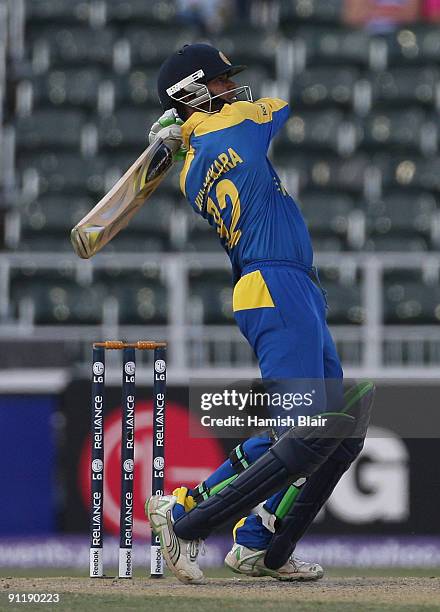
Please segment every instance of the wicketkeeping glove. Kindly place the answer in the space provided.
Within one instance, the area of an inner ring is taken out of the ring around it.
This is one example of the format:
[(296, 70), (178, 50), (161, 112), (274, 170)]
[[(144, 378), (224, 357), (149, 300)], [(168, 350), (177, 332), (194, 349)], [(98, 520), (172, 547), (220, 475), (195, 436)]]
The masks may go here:
[(176, 151), (172, 157), (176, 160), (184, 160), (187, 152), (187, 149), (183, 146), (182, 141), (181, 126), (183, 122), (178, 115), (176, 109), (173, 108), (168, 110), (153, 124), (149, 133), (149, 143), (151, 144), (160, 137), (165, 143), (169, 143)]

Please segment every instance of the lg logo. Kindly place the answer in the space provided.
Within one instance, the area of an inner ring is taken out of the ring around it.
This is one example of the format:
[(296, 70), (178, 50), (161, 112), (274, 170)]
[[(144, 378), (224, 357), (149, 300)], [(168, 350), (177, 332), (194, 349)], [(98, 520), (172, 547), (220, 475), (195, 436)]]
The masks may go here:
[(162, 470), (164, 467), (165, 462), (163, 457), (159, 457), (159, 456), (155, 458), (153, 464), (155, 469), (158, 470)]
[(409, 515), (409, 468), (408, 463), (409, 457), (406, 445), (402, 439), (393, 432), (379, 427), (371, 426), (362, 452), (359, 458), (344, 475), (338, 484), (326, 506), (326, 511), (330, 511), (333, 516), (348, 523), (359, 524), (377, 521), (394, 522), (405, 521)]
[(134, 463), (132, 459), (126, 459), (124, 462), (123, 467), (125, 472), (132, 473), (134, 468)]
[(102, 460), (98, 459), (94, 459), (92, 463), (92, 471), (96, 473), (102, 472), (103, 468), (103, 464)]
[(159, 359), (155, 361), (155, 371), (160, 374), (164, 372), (166, 368), (166, 364), (164, 360), (160, 359)]
[(136, 368), (135, 363), (132, 361), (130, 361), (126, 363), (124, 368), (126, 374), (131, 376), (134, 375)]
[(104, 372), (104, 365), (102, 362), (98, 361), (93, 363), (93, 374), (97, 376), (101, 376)]

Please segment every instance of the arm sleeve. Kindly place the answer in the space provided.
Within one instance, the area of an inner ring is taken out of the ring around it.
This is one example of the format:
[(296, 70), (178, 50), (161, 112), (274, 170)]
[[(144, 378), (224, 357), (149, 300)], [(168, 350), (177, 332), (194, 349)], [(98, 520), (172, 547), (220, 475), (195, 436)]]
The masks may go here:
[(240, 110), (243, 118), (251, 120), (256, 125), (259, 136), (259, 140), (264, 142), (266, 153), (271, 141), (288, 119), (290, 112), (288, 103), (283, 100), (275, 98), (262, 98), (254, 102), (240, 102), (235, 104), (240, 105)]
[(266, 124), (268, 129), (269, 141), (275, 136), (287, 120), (289, 117), (290, 111), (288, 103), (280, 99), (274, 98), (261, 98), (254, 103), (257, 108), (257, 116), (259, 120), (259, 123)]

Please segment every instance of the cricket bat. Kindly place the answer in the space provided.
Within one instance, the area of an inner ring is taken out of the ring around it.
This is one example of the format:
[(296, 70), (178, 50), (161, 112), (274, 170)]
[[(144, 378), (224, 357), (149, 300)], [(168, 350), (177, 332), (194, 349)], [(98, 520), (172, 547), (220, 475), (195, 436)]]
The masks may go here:
[(168, 173), (173, 164), (173, 143), (166, 144), (162, 139), (158, 139), (148, 147), (102, 199), (98, 203), (71, 231), (71, 240), (75, 253), (83, 259), (88, 259), (97, 253), (123, 229), (127, 226), (130, 220), (157, 188)]

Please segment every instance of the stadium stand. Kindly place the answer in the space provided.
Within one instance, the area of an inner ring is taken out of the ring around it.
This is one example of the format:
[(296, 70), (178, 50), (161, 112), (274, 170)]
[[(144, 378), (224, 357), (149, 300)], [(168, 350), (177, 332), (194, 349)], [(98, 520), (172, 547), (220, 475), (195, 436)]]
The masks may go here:
[(233, 323), (232, 303), (231, 284), (229, 272), (208, 272), (201, 270), (193, 270), (189, 276), (189, 290), (190, 298), (188, 304), (189, 309), (188, 316), (190, 319), (191, 323), (214, 324), (229, 324)]
[[(297, 198), (305, 213), (317, 252), (322, 252), (324, 264), (332, 254), (340, 257), (332, 272), (321, 274), (330, 299), (329, 321), (333, 325), (360, 327), (369, 323), (362, 291), (362, 257), (383, 256), (384, 273), (378, 272), (379, 283), (383, 283), (383, 320), (386, 325), (431, 325), (439, 322), (437, 280), (425, 278), (418, 257), (397, 277), (386, 269), (393, 253), (438, 254), (440, 247), (440, 170), (438, 116), (440, 105), (440, 31), (432, 25), (420, 23), (403, 26), (390, 34), (375, 34), (342, 25), (342, 0), (278, 0), (278, 23), (253, 23), (245, 30), (229, 25), (210, 37), (225, 53), (250, 66), (239, 80), (252, 85), (255, 95), (287, 95), (293, 113), (270, 153), (286, 188)], [(104, 194), (145, 146), (147, 129), (160, 113), (154, 84), (158, 66), (172, 49), (201, 38), (196, 25), (181, 25), (173, 0), (18, 0), (9, 4), (7, 58), (3, 67), (0, 44), (0, 92), (9, 92), (0, 97), (3, 149), (1, 182), (2, 244), (0, 275), (6, 292), (0, 314), (5, 325), (24, 320), (36, 325), (98, 325), (109, 318), (121, 325), (167, 325), (170, 315), (166, 305), (173, 281), (124, 267), (114, 276), (97, 262), (86, 282), (78, 278), (76, 267), (68, 273), (57, 269), (57, 254), (69, 252), (68, 231)], [(164, 257), (175, 254), (187, 277), (189, 299), (185, 317), (193, 325), (231, 325), (230, 274), (217, 269), (192, 269), (192, 256), (219, 251), (213, 232), (192, 215), (179, 192), (177, 169), (153, 200), (107, 248), (106, 253), (154, 253)], [(22, 269), (19, 259), (7, 258), (33, 252), (46, 253), (54, 262), (53, 269)], [(353, 275), (350, 256), (360, 257)]]

